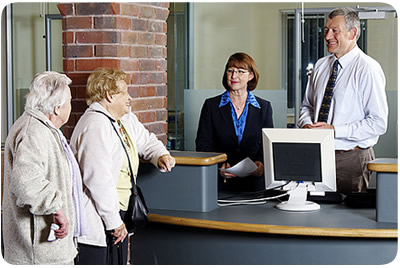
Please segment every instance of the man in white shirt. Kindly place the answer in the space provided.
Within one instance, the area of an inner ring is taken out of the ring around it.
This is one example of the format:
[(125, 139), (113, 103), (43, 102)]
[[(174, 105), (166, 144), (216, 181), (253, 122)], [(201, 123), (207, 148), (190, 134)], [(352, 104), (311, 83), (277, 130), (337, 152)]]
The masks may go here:
[[(298, 126), (303, 128), (318, 129), (335, 129), (335, 137), (337, 185), (338, 192), (346, 193), (365, 191), (368, 185), (370, 173), (367, 168), (367, 163), (375, 158), (374, 152), (372, 147), (377, 143), (379, 136), (386, 132), (387, 126), (388, 109), (385, 88), (385, 76), (379, 63), (360, 50), (356, 43), (360, 34), (360, 22), (357, 12), (349, 8), (334, 9), (329, 15), (326, 24), (324, 34), (328, 51), (332, 54), (317, 61), (313, 73), (310, 75), (304, 99), (302, 104)], [(323, 120), (321, 105), (326, 105), (324, 98), (330, 100)], [(335, 60), (338, 60), (337, 71), (331, 76), (333, 67)], [(325, 94), (329, 87), (328, 80), (331, 84), (331, 92), (328, 98)]]

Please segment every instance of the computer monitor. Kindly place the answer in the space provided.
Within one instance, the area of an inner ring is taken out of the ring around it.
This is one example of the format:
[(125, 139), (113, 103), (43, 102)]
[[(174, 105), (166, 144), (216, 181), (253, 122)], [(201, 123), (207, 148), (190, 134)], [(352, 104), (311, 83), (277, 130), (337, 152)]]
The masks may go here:
[(335, 163), (334, 130), (299, 129), (262, 128), (263, 138), (264, 161), (265, 175), (265, 184), (267, 189), (276, 188), (282, 185), (282, 189), (290, 191), (289, 200), (278, 204), (277, 208), (290, 211), (310, 211), (317, 210), (321, 207), (313, 202), (307, 201), (307, 192), (322, 195), (327, 191), (336, 192), (336, 170)]

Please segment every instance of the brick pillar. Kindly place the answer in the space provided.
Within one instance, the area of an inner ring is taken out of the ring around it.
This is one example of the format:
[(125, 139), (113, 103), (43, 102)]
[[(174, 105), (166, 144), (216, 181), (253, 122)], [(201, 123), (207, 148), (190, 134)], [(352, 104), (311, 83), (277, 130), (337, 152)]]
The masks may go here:
[(169, 14), (169, 3), (64, 3), (57, 5), (63, 17), (63, 41), (64, 71), (73, 81), (71, 87), (73, 99), (71, 117), (64, 129), (65, 135), (69, 138), (77, 121), (86, 109), (85, 94), (87, 78), (91, 72), (97, 68), (102, 67), (119, 69), (128, 74), (129, 79), (128, 84), (129, 92), (133, 99), (132, 110), (143, 124), (161, 140), (166, 144), (167, 140), (167, 71), (167, 35), (167, 25), (166, 21)]

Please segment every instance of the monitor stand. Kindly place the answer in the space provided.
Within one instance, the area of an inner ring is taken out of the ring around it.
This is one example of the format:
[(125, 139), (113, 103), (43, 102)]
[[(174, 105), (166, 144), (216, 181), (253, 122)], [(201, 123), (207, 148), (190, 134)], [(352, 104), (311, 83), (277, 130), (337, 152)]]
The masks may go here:
[(289, 195), (289, 199), (276, 205), (276, 208), (286, 211), (300, 212), (315, 211), (320, 209), (320, 205), (314, 202), (309, 201), (305, 200), (307, 199), (307, 191), (308, 193), (307, 185), (304, 183), (299, 183), (299, 185), (294, 189), (292, 191)]

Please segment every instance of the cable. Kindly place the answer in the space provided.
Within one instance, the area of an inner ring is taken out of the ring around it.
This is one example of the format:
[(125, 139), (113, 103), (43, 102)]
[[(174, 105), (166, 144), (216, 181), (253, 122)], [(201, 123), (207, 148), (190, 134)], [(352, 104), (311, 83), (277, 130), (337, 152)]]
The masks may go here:
[(218, 200), (218, 202), (228, 203), (233, 202), (231, 203), (238, 202), (252, 202), (263, 201), (275, 199), (280, 197), (285, 196), (289, 193), (287, 192), (284, 193), (276, 196), (270, 197), (266, 197), (253, 199), (243, 200)]
[(276, 186), (275, 187), (264, 190), (262, 190), (254, 192), (244, 192), (237, 194), (229, 196), (224, 197), (224, 201), (225, 200), (232, 198), (237, 198), (241, 196), (249, 195), (253, 195), (258, 196), (256, 195), (267, 193), (268, 191), (272, 191), (276, 189), (278, 189), (287, 185), (290, 182), (286, 182), (286, 183), (282, 185)]
[(288, 191), (284, 193), (276, 196), (270, 197), (260, 198), (256, 199), (240, 200), (218, 200), (218, 205), (222, 207), (223, 206), (242, 205), (255, 205), (264, 204), (269, 200), (277, 199), (284, 196), (289, 195), (291, 191)]
[(223, 204), (219, 203), (218, 206), (221, 207), (233, 206), (242, 205), (261, 205), (266, 203), (266, 201), (261, 201), (263, 202), (259, 202), (243, 203), (229, 203)]

